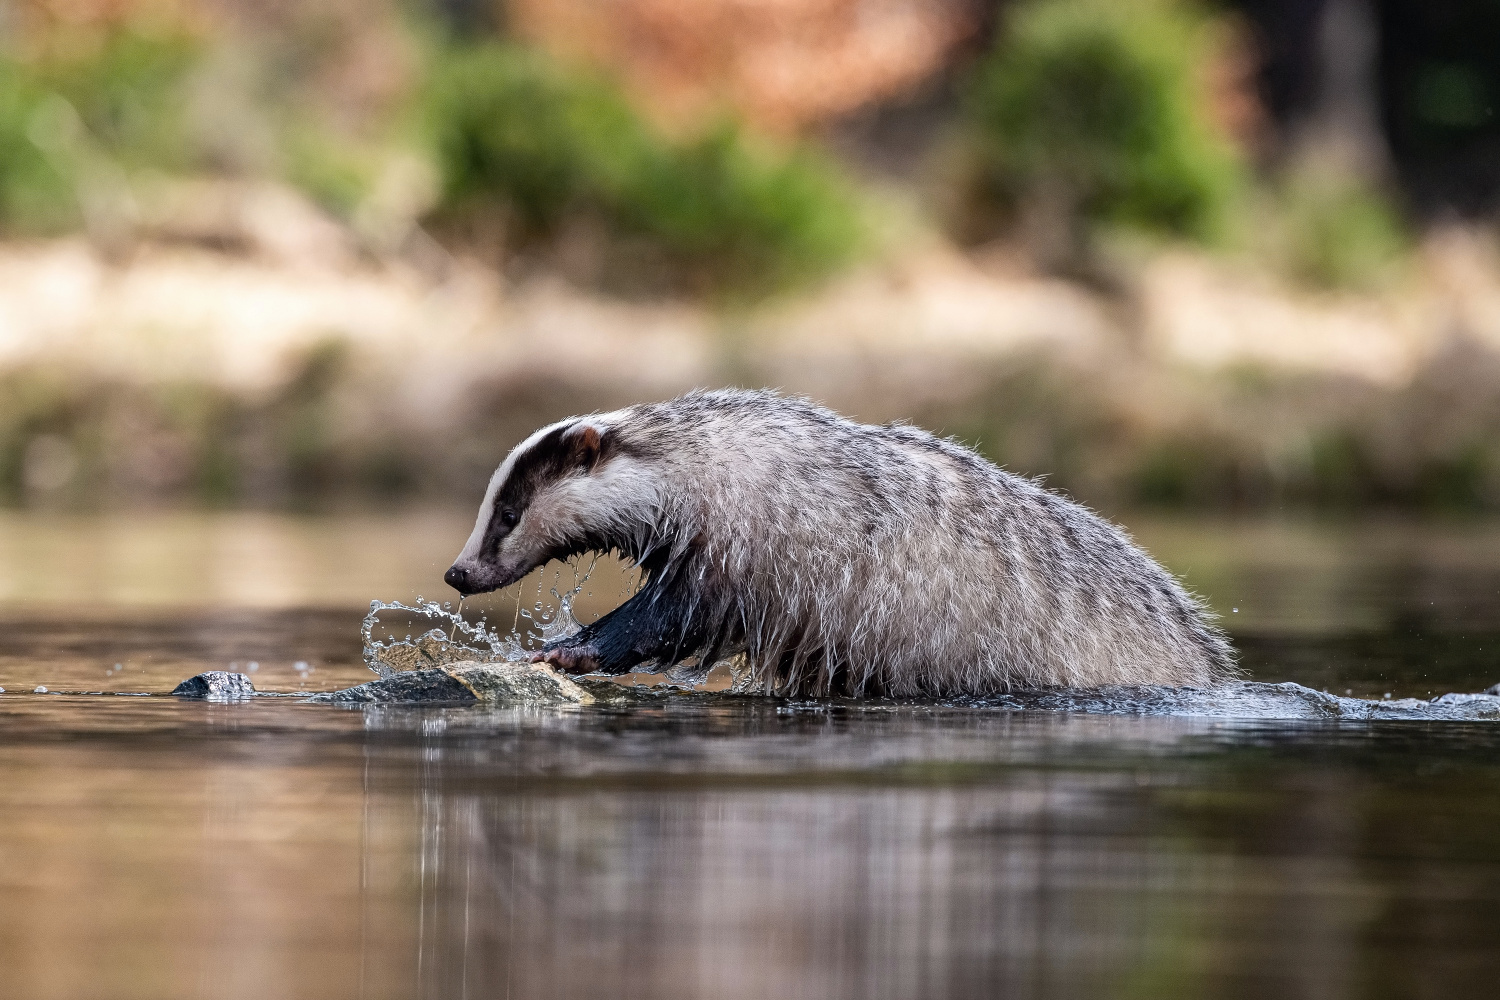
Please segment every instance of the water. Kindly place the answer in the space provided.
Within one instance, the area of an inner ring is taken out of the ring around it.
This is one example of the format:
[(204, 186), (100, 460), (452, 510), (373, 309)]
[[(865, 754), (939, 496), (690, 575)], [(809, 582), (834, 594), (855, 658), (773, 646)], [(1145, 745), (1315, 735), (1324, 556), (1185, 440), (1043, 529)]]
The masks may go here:
[[(440, 605), (433, 601), (419, 599), (413, 603), (373, 600), (361, 624), (362, 655), (365, 663), (377, 676), (385, 678), (403, 670), (423, 669), (466, 660), (485, 662), (516, 660), (525, 657), (526, 649), (518, 633), (504, 633), (490, 629), (484, 621), (470, 622), (462, 617), (462, 612), (451, 610), (451, 604)], [(403, 638), (389, 633), (392, 616), (419, 629), (434, 626), (413, 636), (409, 631)], [(564, 604), (557, 616), (558, 623), (567, 622), (576, 626), (568, 606)]]
[[(33, 689), (161, 692), (198, 670), (256, 663), (257, 688), (325, 690), (370, 679), (358, 633), (370, 599), (428, 596), (468, 525), (444, 516), (328, 521), (236, 517), (74, 522), (9, 515), (0, 521), (0, 937), (4, 997), (445, 997), (1492, 996), (1500, 962), (1500, 724), (1257, 721), (665, 696), (629, 710), (335, 709), (284, 699), (220, 706), (162, 698), (30, 694)], [(1136, 533), (1224, 612), (1254, 676), (1380, 699), (1479, 690), (1500, 679), (1500, 525), (1140, 523)], [(464, 609), (505, 632), (523, 609), (550, 621), (548, 580)], [(597, 571), (576, 612), (586, 622), (623, 589)]]

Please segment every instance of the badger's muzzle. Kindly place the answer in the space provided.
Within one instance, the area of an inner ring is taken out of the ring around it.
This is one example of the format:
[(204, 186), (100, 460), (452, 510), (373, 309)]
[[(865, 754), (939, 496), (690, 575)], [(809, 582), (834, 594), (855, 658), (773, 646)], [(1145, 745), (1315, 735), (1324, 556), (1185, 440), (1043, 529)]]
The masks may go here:
[(460, 595), (466, 597), (476, 592), (469, 588), (470, 572), (468, 568), (455, 564), (445, 572), (443, 579), (446, 584), (458, 591)]
[(443, 581), (456, 590), (464, 597), (490, 592), (514, 584), (541, 563), (519, 565), (466, 559), (461, 557), (444, 574)]

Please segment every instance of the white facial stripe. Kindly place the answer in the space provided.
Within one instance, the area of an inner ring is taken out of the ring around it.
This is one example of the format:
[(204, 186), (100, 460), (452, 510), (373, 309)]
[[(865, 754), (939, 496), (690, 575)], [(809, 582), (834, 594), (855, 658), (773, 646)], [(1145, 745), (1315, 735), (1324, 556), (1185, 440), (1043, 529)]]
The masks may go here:
[(519, 528), (507, 535), (500, 545), (500, 556), (505, 562), (527, 563), (552, 547), (576, 537), (580, 529), (604, 530), (635, 529), (658, 507), (656, 485), (645, 469), (628, 457), (619, 456), (594, 474), (569, 476), (549, 484), (539, 492), (527, 509)]
[(519, 457), (534, 447), (548, 434), (561, 427), (565, 427), (576, 422), (578, 418), (568, 418), (538, 430), (514, 448), (493, 474), (489, 483), (478, 513), (474, 529), (458, 557), (458, 561), (472, 561), (478, 559), (487, 528), (493, 517), (493, 507), (499, 490), (509, 476)]
[(514, 448), (492, 476), (477, 516), (475, 526), (457, 560), (478, 560), (486, 531), (493, 517), (495, 500), (499, 490), (508, 478), (520, 456), (536, 446), (544, 437), (558, 428), (569, 427), (573, 430), (591, 426), (602, 434), (615, 422), (623, 418), (626, 411), (619, 410), (606, 413), (565, 419), (539, 429)]

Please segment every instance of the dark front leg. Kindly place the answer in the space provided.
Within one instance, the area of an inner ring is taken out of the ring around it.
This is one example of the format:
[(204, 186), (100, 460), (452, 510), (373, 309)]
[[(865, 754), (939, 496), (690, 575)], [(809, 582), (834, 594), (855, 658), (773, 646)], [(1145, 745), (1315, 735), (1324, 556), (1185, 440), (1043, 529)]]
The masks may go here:
[(532, 658), (549, 662), (570, 673), (624, 674), (646, 660), (677, 661), (698, 651), (708, 637), (709, 608), (683, 598), (677, 587), (648, 585), (618, 608), (573, 635), (550, 644)]

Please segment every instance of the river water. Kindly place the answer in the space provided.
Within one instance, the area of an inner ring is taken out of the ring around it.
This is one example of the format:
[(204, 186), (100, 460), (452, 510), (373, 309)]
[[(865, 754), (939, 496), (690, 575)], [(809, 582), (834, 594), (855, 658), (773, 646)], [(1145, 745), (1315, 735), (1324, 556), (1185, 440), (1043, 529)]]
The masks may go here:
[[(360, 661), (359, 621), (371, 598), (443, 597), (438, 578), (470, 527), (459, 514), (302, 518), (239, 514), (80, 518), (0, 515), (0, 997), (688, 997), (1493, 996), (1500, 970), (1500, 723), (1283, 722), (671, 696), (627, 709), (337, 708), (284, 699), (212, 705), (159, 696), (203, 668), (250, 670), (260, 690), (321, 691), (371, 679)], [(1480, 690), (1500, 680), (1500, 523), (1136, 521), (1132, 530), (1224, 616), (1251, 676), (1378, 700)], [(574, 579), (567, 571), (465, 610), (510, 623)], [(585, 580), (578, 603), (584, 620), (616, 602), (626, 584), (606, 566)]]

